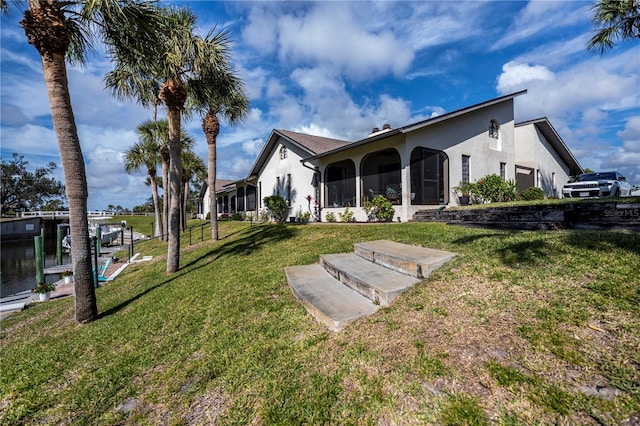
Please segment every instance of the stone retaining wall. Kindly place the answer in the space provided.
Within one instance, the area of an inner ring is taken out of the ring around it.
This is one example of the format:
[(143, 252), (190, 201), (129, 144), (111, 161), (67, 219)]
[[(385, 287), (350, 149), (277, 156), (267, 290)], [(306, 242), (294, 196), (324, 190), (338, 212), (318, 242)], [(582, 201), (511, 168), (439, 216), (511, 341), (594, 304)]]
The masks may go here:
[(540, 205), (505, 207), (487, 207), (475, 209), (443, 210), (423, 210), (416, 213), (412, 220), (426, 222), (430, 221), (454, 223), (472, 226), (492, 227), (510, 229), (621, 229), (640, 230), (640, 199), (633, 202), (623, 201), (601, 202), (580, 202), (568, 204)]

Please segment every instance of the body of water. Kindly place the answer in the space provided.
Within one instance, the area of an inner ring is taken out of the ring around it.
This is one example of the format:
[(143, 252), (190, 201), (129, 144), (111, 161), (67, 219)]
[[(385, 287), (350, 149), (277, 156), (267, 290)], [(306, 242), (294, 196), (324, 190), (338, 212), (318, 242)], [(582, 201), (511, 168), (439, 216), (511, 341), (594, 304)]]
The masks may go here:
[[(0, 297), (5, 297), (9, 295), (34, 288), (36, 283), (35, 251), (33, 238), (29, 240), (2, 242), (0, 253), (0, 270), (1, 276)], [(56, 266), (56, 242), (54, 238), (45, 239), (45, 267)], [(54, 282), (60, 279), (58, 275), (49, 275), (45, 277), (47, 282)], [(68, 254), (63, 254), (63, 265), (71, 262), (70, 258)]]

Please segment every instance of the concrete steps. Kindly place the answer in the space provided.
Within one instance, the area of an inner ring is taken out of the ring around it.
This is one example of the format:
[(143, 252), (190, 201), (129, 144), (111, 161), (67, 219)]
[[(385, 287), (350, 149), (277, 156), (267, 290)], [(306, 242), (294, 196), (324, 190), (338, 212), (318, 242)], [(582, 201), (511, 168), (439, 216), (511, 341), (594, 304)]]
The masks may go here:
[(303, 304), (313, 317), (333, 331), (340, 331), (350, 322), (361, 317), (375, 313), (382, 306), (389, 306), (396, 297), (419, 282), (440, 266), (455, 257), (454, 253), (414, 246), (385, 240), (354, 244), (354, 253), (321, 255), (318, 264), (286, 267), (285, 271), (288, 282), (294, 294)]

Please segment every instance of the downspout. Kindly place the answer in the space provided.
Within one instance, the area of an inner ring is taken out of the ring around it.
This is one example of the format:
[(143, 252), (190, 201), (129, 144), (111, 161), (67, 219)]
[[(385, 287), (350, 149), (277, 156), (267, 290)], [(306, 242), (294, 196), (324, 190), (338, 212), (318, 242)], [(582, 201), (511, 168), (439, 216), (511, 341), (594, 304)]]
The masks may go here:
[(321, 222), (321, 212), (322, 208), (320, 202), (320, 185), (321, 181), (319, 169), (317, 166), (313, 166), (307, 165), (305, 159), (300, 160), (303, 167), (307, 168), (313, 171), (314, 173), (315, 193), (316, 191), (315, 198), (316, 202), (314, 206), (314, 214), (318, 222)]

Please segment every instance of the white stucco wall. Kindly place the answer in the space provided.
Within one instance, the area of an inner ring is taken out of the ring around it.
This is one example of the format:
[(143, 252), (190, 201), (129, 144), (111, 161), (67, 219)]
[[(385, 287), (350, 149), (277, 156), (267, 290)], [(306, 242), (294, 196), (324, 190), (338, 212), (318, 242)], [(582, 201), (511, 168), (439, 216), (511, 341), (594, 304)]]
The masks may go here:
[[(291, 191), (289, 216), (297, 216), (299, 213), (309, 211), (309, 205), (306, 196), (312, 195), (311, 208), (312, 213), (315, 199), (315, 190), (313, 186), (314, 171), (301, 163), (302, 158), (310, 156), (286, 140), (279, 137), (270, 156), (258, 174), (257, 182), (258, 210), (264, 209), (263, 198), (278, 193), (277, 184), (279, 177), (280, 185), (280, 195), (287, 199), (286, 191), (288, 176), (291, 176)], [(283, 146), (287, 148), (287, 158), (280, 159), (280, 150)]]
[[(412, 150), (418, 147), (423, 147), (443, 151), (449, 159), (449, 176), (445, 186), (449, 187), (449, 205), (458, 205), (457, 197), (453, 190), (462, 180), (462, 155), (469, 155), (469, 181), (474, 182), (487, 175), (492, 174), (500, 175), (500, 163), (506, 163), (506, 179), (515, 179), (514, 117), (513, 108), (513, 99), (439, 123), (408, 134), (405, 149), (405, 156), (409, 160)], [(500, 124), (498, 141), (489, 136), (489, 127), (491, 120), (495, 120)], [(424, 206), (409, 206), (407, 216), (411, 218), (416, 211), (424, 209)]]
[(562, 186), (569, 180), (570, 174), (569, 168), (566, 166), (557, 153), (546, 139), (533, 123), (516, 127), (515, 132), (517, 142), (516, 147), (516, 164), (529, 167), (535, 169), (535, 185), (543, 189), (547, 197), (553, 196), (558, 198), (562, 198)]

